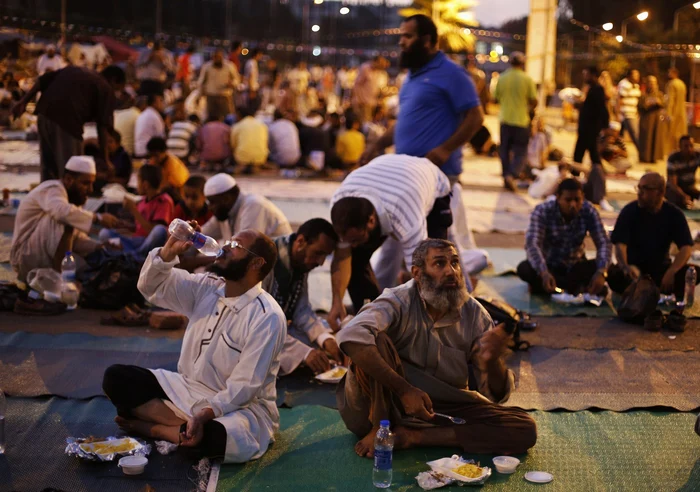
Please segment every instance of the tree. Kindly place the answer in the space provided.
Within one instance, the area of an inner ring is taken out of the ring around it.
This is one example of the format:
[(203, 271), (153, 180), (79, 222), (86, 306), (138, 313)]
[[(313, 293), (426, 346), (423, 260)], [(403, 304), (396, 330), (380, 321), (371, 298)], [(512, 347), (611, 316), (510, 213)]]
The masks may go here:
[(422, 14), (432, 18), (437, 27), (440, 40), (439, 49), (455, 52), (474, 50), (475, 38), (467, 28), (478, 26), (471, 10), (477, 3), (473, 0), (415, 0), (413, 7), (399, 10), (399, 14), (404, 17), (409, 17), (413, 15)]

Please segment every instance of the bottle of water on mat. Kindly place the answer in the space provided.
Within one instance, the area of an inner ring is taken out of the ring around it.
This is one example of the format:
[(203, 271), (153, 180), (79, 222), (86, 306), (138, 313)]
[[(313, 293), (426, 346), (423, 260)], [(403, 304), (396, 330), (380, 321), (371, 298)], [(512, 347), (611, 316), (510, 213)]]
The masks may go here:
[(373, 483), (376, 488), (387, 488), (391, 486), (393, 476), (392, 465), (392, 459), (394, 444), (394, 435), (390, 429), (390, 423), (387, 419), (380, 422), (380, 428), (377, 433), (374, 440), (374, 454)]
[(66, 251), (65, 256), (61, 263), (61, 273), (62, 279), (64, 284), (71, 282), (75, 282), (76, 278), (76, 271), (77, 267), (75, 259), (71, 251)]
[(5, 453), (5, 426), (6, 404), (6, 399), (1, 389), (0, 392), (0, 455)]
[(688, 308), (693, 305), (694, 301), (694, 296), (697, 277), (696, 269), (692, 265), (686, 270), (685, 280), (684, 303), (684, 307)]
[(170, 234), (179, 240), (192, 242), (195, 248), (205, 255), (210, 256), (217, 256), (221, 253), (221, 248), (216, 240), (197, 231), (185, 221), (181, 219), (174, 219), (171, 223), (168, 230)]

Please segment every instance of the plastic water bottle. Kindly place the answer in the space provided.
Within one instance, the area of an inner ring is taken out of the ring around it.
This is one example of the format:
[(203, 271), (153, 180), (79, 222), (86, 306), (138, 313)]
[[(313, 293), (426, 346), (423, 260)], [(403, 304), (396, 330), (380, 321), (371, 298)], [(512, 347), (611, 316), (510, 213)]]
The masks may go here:
[(63, 259), (61, 263), (61, 274), (64, 285), (70, 282), (75, 282), (76, 278), (76, 268), (77, 268), (75, 259), (71, 251), (66, 251), (65, 257)]
[(390, 423), (387, 419), (380, 422), (380, 428), (377, 433), (374, 440), (374, 454), (373, 483), (376, 488), (387, 488), (391, 486), (393, 476), (392, 465), (392, 461), (394, 442), (394, 435), (390, 430)]
[(221, 252), (221, 248), (216, 240), (197, 231), (185, 221), (181, 219), (174, 219), (171, 223), (168, 230), (170, 234), (180, 240), (192, 242), (195, 248), (205, 255), (210, 256), (218, 256)]
[(6, 404), (6, 399), (1, 389), (0, 392), (0, 455), (4, 454), (6, 446), (5, 439), (5, 426)]
[(694, 301), (694, 296), (696, 284), (697, 277), (697, 273), (695, 267), (691, 265), (687, 270), (685, 276), (684, 304), (684, 307), (687, 308), (693, 305)]

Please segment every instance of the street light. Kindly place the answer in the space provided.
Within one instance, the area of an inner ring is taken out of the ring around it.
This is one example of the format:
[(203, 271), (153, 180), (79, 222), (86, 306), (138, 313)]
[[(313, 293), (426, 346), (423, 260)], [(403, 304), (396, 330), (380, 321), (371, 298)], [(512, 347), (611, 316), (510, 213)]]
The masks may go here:
[(316, 5), (320, 5), (322, 4), (324, 0), (314, 0), (314, 2)]
[(604, 31), (608, 31), (612, 30), (614, 26), (613, 23), (609, 22), (604, 24), (603, 23), (602, 27)]
[(316, 24), (314, 25), (313, 25), (311, 29), (313, 33), (314, 32), (318, 32), (320, 30), (320, 26)]
[(700, 10), (700, 1), (699, 1), (692, 4), (686, 5), (675, 10), (674, 15), (673, 28), (673, 32), (677, 32), (679, 27), (679, 16), (681, 11), (691, 6), (696, 10)]
[(648, 19), (649, 15), (648, 11), (643, 11), (636, 15), (637, 16), (632, 16), (622, 21), (621, 35), (623, 39), (627, 39), (627, 24), (631, 19), (635, 17), (640, 21), (644, 21)]
[(615, 39), (616, 39), (618, 43), (622, 43), (623, 39), (624, 40), (623, 36), (619, 35), (617, 35)]
[[(351, 10), (347, 7), (342, 7), (339, 12), (341, 15), (345, 15), (349, 13), (350, 11)], [(699, 3), (700, 5), (700, 2)]]
[[(673, 25), (673, 32), (677, 34), (679, 27), (679, 20), (680, 12), (685, 9), (691, 6), (698, 11), (700, 8), (700, 1), (693, 3), (693, 4), (686, 5), (675, 10), (674, 14)], [(671, 68), (675, 68), (676, 63), (675, 56), (671, 59)]]

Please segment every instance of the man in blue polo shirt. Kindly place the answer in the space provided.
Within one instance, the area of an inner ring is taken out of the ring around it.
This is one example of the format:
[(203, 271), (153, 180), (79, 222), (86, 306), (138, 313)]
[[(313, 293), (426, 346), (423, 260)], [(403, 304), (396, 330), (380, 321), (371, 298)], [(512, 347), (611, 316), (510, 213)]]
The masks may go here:
[(400, 91), (399, 112), (396, 124), (366, 152), (363, 158), (364, 164), (384, 151), (388, 146), (395, 145), (397, 154), (405, 154), (418, 157), (426, 157), (439, 167), (454, 182), (462, 171), (462, 147), (482, 127), (483, 115), (479, 98), (472, 80), (464, 68), (455, 64), (437, 47), (438, 41), (437, 27), (429, 17), (422, 15), (415, 15), (406, 19), (401, 25), (401, 35), (399, 44), (402, 50), (400, 62), (401, 68), (408, 68), (410, 72)]

